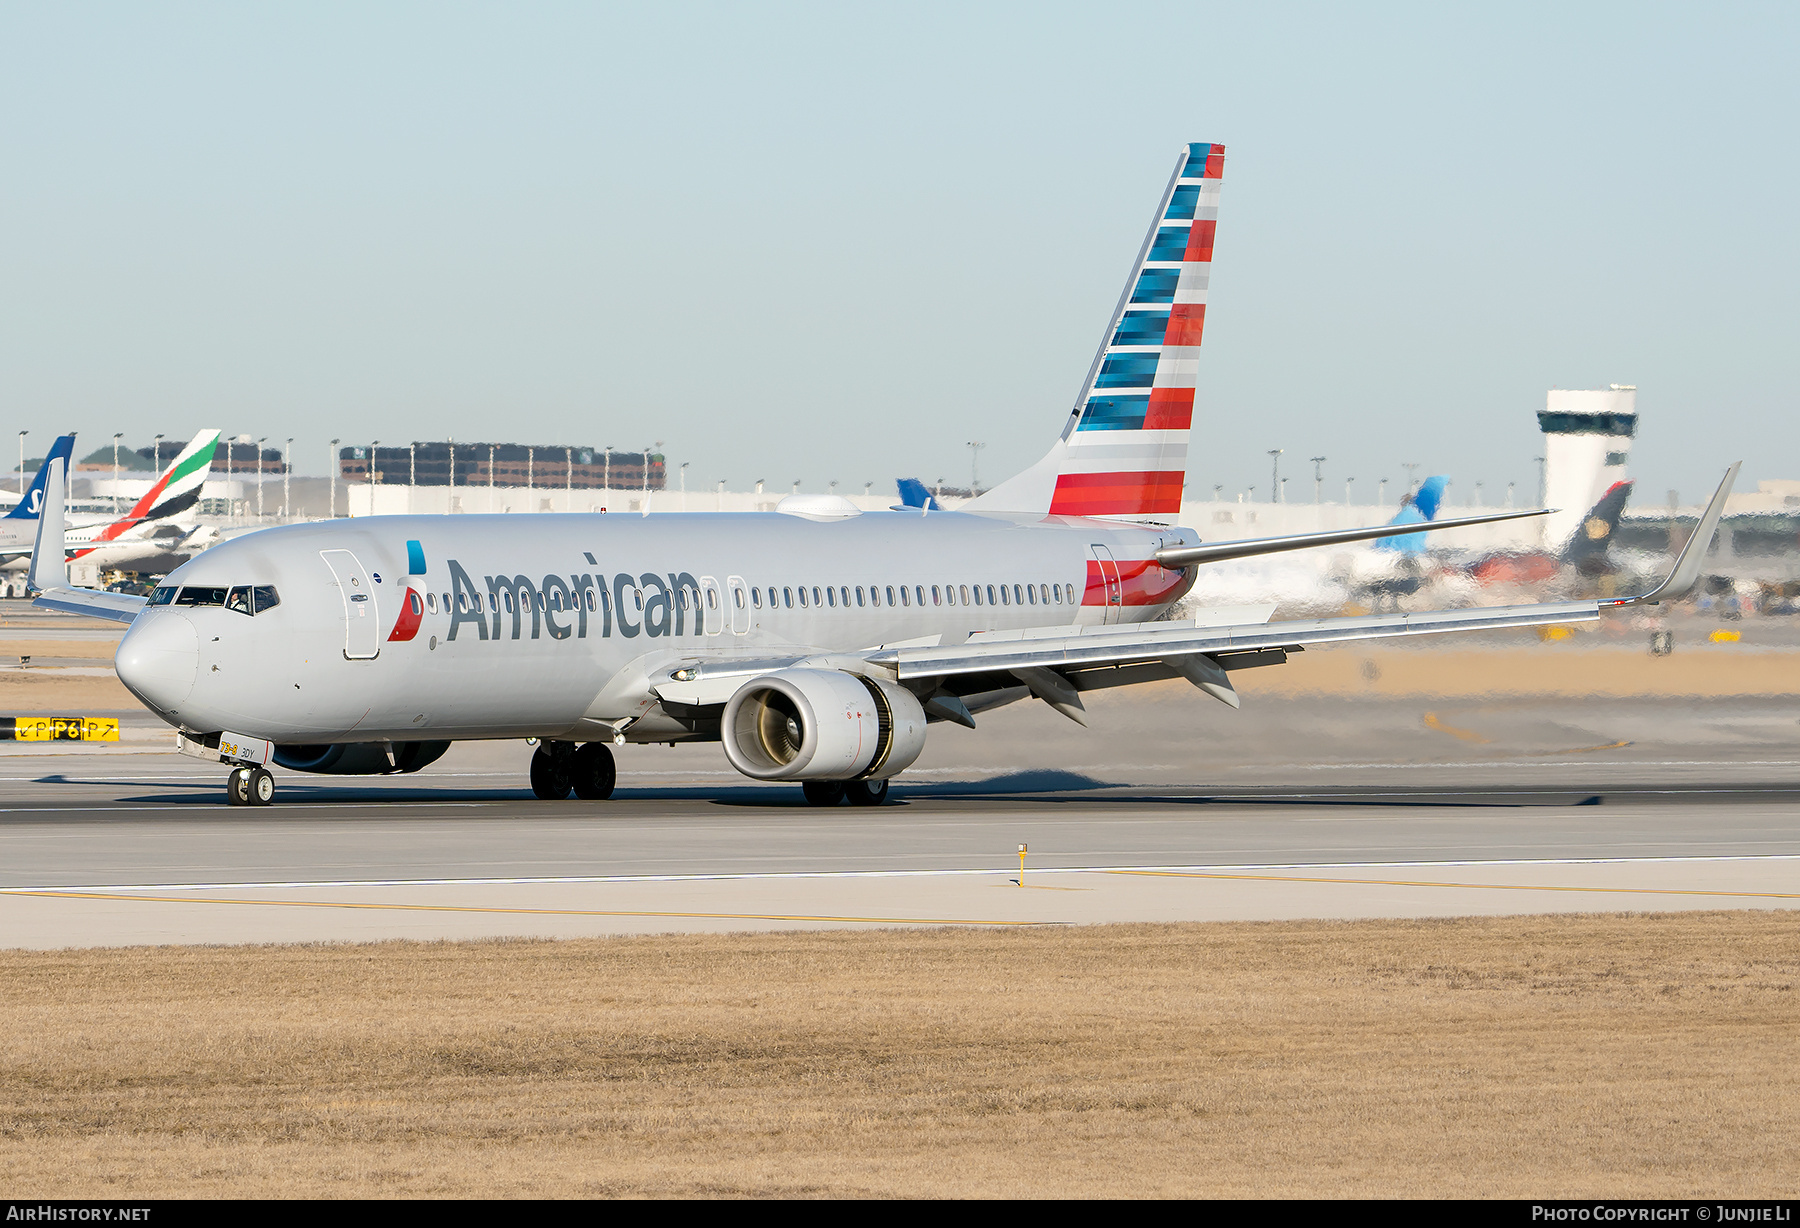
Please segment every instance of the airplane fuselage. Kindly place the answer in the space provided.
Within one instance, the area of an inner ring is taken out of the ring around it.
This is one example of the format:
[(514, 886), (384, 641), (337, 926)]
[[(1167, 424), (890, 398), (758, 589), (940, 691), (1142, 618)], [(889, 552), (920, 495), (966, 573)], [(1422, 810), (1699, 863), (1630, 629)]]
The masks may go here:
[(272, 528), (215, 546), (174, 571), (122, 640), (116, 659), (121, 679), (167, 722), (193, 732), (225, 730), (278, 743), (413, 741), (511, 737), (596, 738), (627, 728), (629, 741), (658, 741), (714, 735), (658, 705), (651, 677), (683, 662), (825, 655), (914, 640), (961, 643), (972, 633), (1154, 619), (1187, 592), (1193, 572), (1163, 568), (1150, 558), (1160, 548), (1193, 541), (1185, 530), (1085, 519), (900, 512), (813, 518), (786, 513), (375, 517)]

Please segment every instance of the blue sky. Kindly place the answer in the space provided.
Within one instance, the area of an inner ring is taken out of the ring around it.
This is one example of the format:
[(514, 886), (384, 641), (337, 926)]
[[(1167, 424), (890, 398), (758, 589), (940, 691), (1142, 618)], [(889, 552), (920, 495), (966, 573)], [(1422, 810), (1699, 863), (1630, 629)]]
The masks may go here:
[(1179, 146), (1192, 139), (1224, 142), (1227, 164), (1189, 488), (1268, 489), (1268, 448), (1286, 448), (1291, 497), (1311, 498), (1308, 456), (1325, 454), (1328, 494), (1404, 476), (1402, 461), (1456, 476), (1451, 499), (1535, 488), (1535, 413), (1547, 388), (1639, 384), (1638, 501), (1694, 498), (1740, 455), (1747, 477), (1800, 477), (1800, 414), (1795, 414), (1795, 57), (1800, 21), (1793, 6), (819, 5), (11, 5), (0, 8), (0, 437), (76, 428), (88, 447), (208, 426), (296, 440), (301, 471), (323, 472), (327, 439), (507, 439), (634, 448), (659, 439), (693, 486), (886, 481), (900, 474), (967, 482), (969, 438), (985, 439), (984, 481), (1030, 464), (1060, 429)]

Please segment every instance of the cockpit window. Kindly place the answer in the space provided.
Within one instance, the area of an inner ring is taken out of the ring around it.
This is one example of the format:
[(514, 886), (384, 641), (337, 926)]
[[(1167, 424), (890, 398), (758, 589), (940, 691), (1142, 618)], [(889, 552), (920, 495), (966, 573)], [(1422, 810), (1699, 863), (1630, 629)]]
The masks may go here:
[(211, 587), (185, 586), (180, 591), (175, 604), (182, 606), (224, 606), (228, 591), (226, 587)]
[(243, 586), (238, 586), (230, 589), (225, 605), (227, 609), (247, 615), (252, 615), (251, 598), (251, 591), (249, 587)]
[(180, 586), (160, 586), (153, 590), (149, 596), (147, 605), (154, 606), (166, 605), (173, 601)]
[(260, 614), (275, 607), (281, 602), (276, 588), (271, 585), (260, 585), (253, 588), (254, 602), (254, 613)]

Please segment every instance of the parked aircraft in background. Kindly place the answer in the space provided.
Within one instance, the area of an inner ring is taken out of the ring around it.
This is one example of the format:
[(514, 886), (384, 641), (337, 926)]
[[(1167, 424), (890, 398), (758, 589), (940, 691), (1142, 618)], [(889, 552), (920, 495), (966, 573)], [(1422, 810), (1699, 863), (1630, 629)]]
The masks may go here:
[(1563, 577), (1595, 578), (1613, 574), (1616, 570), (1608, 551), (1634, 484), (1623, 480), (1614, 484), (1582, 519), (1566, 542), (1557, 551), (1494, 551), (1464, 566), (1463, 570), (1479, 584), (1540, 584)]
[[(192, 552), (185, 546), (197, 524), (187, 513), (193, 511), (209, 473), (220, 432), (209, 428), (198, 433), (134, 504), (130, 510), (116, 517), (89, 518), (67, 529), (64, 545), (68, 560), (84, 560), (106, 568), (137, 570), (146, 561), (167, 561), (172, 567)], [(0, 519), (0, 552), (12, 558), (33, 553), (37, 520)], [(61, 438), (47, 460), (26, 500), (42, 499), (41, 487), (56, 456), (64, 458), (65, 473), (74, 438), (73, 434)], [(4, 536), (13, 523), (20, 525), (12, 538)]]
[(67, 469), (72, 457), (75, 434), (69, 433), (57, 438), (39, 468), (32, 482), (21, 494), (17, 503), (0, 521), (0, 563), (30, 553), (35, 539), (48, 476), (52, 462), (61, 459)]
[[(982, 711), (1031, 696), (1085, 725), (1085, 692), (1177, 677), (1235, 708), (1234, 671), (1278, 664), (1312, 644), (1592, 620), (1604, 610), (1678, 595), (1692, 584), (1736, 468), (1732, 469), (1664, 584), (1636, 598), (1269, 624), (1270, 608), (1214, 608), (1178, 622), (1164, 618), (1208, 563), (1393, 536), (1395, 525), (1209, 544), (1178, 526), (1224, 151), (1199, 143), (1183, 149), (1082, 389), (1049, 451), (1035, 466), (953, 511), (864, 512), (834, 496), (789, 497), (774, 512), (747, 514), (366, 517), (273, 528), (221, 543), (173, 572), (148, 600), (69, 587), (59, 566), (61, 466), (52, 464), (32, 579), (41, 606), (130, 622), (114, 660), (124, 685), (174, 729), (182, 751), (231, 766), (226, 794), (234, 804), (268, 803), (276, 786), (267, 765), (324, 773), (414, 772), (461, 739), (539, 739), (529, 774), (539, 798), (605, 798), (614, 790), (614, 746), (718, 740), (731, 766), (752, 779), (798, 783), (814, 804), (879, 804), (891, 778), (920, 756), (931, 724), (973, 726)], [(1403, 533), (1541, 514), (1505, 512), (1397, 528)]]

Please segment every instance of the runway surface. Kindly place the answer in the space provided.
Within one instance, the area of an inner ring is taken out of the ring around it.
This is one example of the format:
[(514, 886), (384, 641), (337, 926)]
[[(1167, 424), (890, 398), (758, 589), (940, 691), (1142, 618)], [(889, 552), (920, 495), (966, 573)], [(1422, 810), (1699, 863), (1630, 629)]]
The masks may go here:
[[(797, 787), (752, 784), (729, 770), (715, 746), (622, 750), (619, 794), (606, 803), (542, 802), (530, 797), (523, 743), (469, 744), (417, 776), (371, 779), (282, 776), (276, 806), (249, 811), (223, 805), (223, 770), (157, 750), (163, 734), (128, 716), (128, 741), (110, 749), (19, 748), (0, 758), (0, 943), (17, 946), (535, 935), (943, 923), (1018, 924), (1796, 906), (1800, 898), (1800, 704), (1774, 700), (1671, 706), (1653, 701), (1276, 701), (1236, 714), (1173, 687), (1093, 703), (1094, 729), (1084, 731), (1034, 704), (986, 716), (979, 732), (934, 730), (933, 749), (880, 809), (806, 807)], [(1020, 887), (1018, 845), (1030, 846)]]

